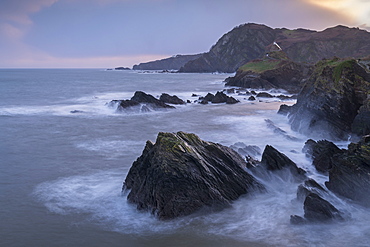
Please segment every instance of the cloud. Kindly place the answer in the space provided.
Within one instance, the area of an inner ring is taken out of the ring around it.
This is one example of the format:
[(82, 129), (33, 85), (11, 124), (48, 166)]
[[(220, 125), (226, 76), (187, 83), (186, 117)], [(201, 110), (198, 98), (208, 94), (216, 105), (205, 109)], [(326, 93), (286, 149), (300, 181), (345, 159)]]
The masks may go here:
[(48, 7), (59, 0), (2, 0), (1, 4), (0, 13), (1, 19), (6, 21), (10, 21), (19, 24), (26, 25), (33, 24), (29, 16), (31, 14), (39, 11), (43, 8)]
[(370, 27), (370, 0), (306, 0), (312, 4), (326, 9), (333, 10), (347, 17), (350, 22), (355, 26)]

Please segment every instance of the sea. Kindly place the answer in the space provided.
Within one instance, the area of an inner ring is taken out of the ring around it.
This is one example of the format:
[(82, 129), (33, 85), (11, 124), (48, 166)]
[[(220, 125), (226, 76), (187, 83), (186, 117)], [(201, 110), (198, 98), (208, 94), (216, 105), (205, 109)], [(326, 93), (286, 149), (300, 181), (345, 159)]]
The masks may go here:
[[(241, 101), (235, 105), (220, 104), (203, 105), (196, 102), (198, 97), (226, 89), (224, 80), (231, 74), (199, 74), (165, 73), (142, 71), (120, 71), (100, 69), (0, 69), (0, 246), (125, 246), (131, 247), (194, 246), (211, 247), (226, 246), (370, 246), (370, 210), (349, 202), (328, 192), (327, 196), (334, 205), (348, 216), (345, 221), (318, 224), (290, 225), (290, 215), (304, 215), (303, 203), (296, 200), (296, 194), (299, 183), (288, 177), (270, 177), (261, 180), (267, 188), (267, 193), (243, 196), (221, 211), (198, 214), (167, 221), (160, 221), (148, 212), (138, 211), (135, 206), (127, 202), (125, 195), (121, 193), (123, 182), (132, 164), (141, 154), (147, 140), (155, 141), (157, 133), (182, 131), (194, 133), (204, 140), (228, 146), (253, 145), (262, 152), (266, 145), (271, 145), (294, 161), (300, 167), (308, 171), (308, 175), (323, 186), (328, 177), (315, 171), (309, 160), (302, 151), (305, 141), (309, 138), (291, 130), (286, 116), (277, 114), (280, 104), (292, 105), (296, 101), (273, 98), (261, 98), (255, 101), (249, 101), (245, 90), (229, 90), (229, 95)], [(143, 91), (157, 97), (163, 93), (175, 95), (190, 102), (172, 109), (147, 112), (118, 112), (107, 104), (112, 100), (130, 99), (136, 91)], [(270, 94), (277, 95), (285, 92), (270, 89)], [(344, 149), (348, 142), (335, 143)], [(261, 155), (257, 153), (255, 159), (261, 159)], [(271, 128), (271, 121), (276, 128)]]

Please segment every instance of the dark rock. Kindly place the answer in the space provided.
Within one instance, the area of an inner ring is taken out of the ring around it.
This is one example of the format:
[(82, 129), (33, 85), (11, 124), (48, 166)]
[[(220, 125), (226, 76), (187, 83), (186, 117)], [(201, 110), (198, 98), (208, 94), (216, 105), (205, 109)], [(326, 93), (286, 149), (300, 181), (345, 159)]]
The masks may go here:
[(318, 172), (326, 173), (331, 169), (333, 165), (332, 158), (335, 154), (339, 154), (344, 152), (340, 149), (333, 143), (326, 140), (320, 140), (316, 142), (311, 139), (305, 143), (305, 145), (302, 151), (306, 153), (306, 157), (307, 156), (313, 159), (313, 164)]
[(255, 96), (260, 97), (268, 98), (272, 98), (275, 97), (270, 94), (266, 92), (262, 92), (260, 93), (259, 93)]
[(314, 193), (310, 193), (306, 198), (304, 202), (304, 216), (307, 220), (317, 222), (323, 222), (331, 220), (343, 220), (342, 213), (330, 203), (322, 198), (318, 195)]
[(133, 101), (141, 103), (148, 103), (154, 105), (155, 107), (162, 108), (175, 108), (175, 107), (168, 105), (161, 101), (157, 99), (153, 96), (149, 94), (147, 94), (141, 91), (136, 91), (134, 95), (131, 99), (131, 101)]
[[(342, 60), (335, 58), (330, 60), (322, 60), (315, 65), (314, 72), (299, 94), (297, 99), (297, 103), (290, 108), (289, 120), (293, 129), (307, 135), (317, 138), (323, 138), (331, 140), (347, 140), (352, 133), (352, 128), (356, 129), (356, 133), (366, 133), (366, 127), (357, 129), (353, 123), (361, 106), (366, 103), (367, 93), (370, 89), (370, 75), (355, 59), (346, 60)], [(358, 118), (362, 118), (361, 114)]]
[(357, 115), (353, 121), (351, 128), (352, 132), (360, 136), (362, 136), (370, 134), (370, 96), (367, 96), (366, 100), (364, 100), (362, 105), (359, 109), (359, 111)]
[(338, 195), (348, 198), (358, 203), (367, 207), (370, 207), (370, 141), (368, 137), (364, 137), (359, 143), (352, 143), (348, 146), (348, 150), (340, 154), (334, 155), (332, 159), (333, 166), (329, 172), (329, 181), (325, 183), (327, 188)]
[(255, 101), (257, 99), (253, 96), (251, 96), (247, 99), (250, 101)]
[(302, 180), (306, 178), (305, 174), (306, 172), (302, 169), (297, 167), (297, 165), (285, 155), (286, 154), (281, 153), (271, 146), (270, 145), (266, 145), (265, 149), (263, 152), (262, 157), (261, 164), (267, 168), (265, 169), (272, 171), (276, 171), (286, 169), (288, 169), (293, 176), (295, 178), (298, 180)]
[(211, 102), (215, 96), (211, 93), (209, 93), (202, 99), (210, 102)]
[(278, 111), (278, 114), (284, 115), (288, 115), (289, 111), (290, 113), (291, 106), (285, 105), (287, 104), (284, 104), (280, 105), (280, 107)]
[(252, 90), (250, 93), (253, 95), (257, 95), (257, 93), (256, 92)]
[(129, 202), (136, 204), (138, 209), (150, 211), (160, 219), (170, 219), (191, 214), (201, 209), (209, 207), (223, 208), (242, 195), (256, 190), (264, 192), (264, 187), (245, 170), (246, 163), (235, 151), (222, 145), (204, 141), (195, 135), (182, 132), (176, 133), (159, 133), (155, 144), (148, 141), (142, 154), (133, 164), (125, 180), (123, 190), (130, 190), (127, 198)]
[(115, 70), (132, 70), (130, 68), (126, 67), (116, 67)]
[(73, 114), (76, 113), (84, 113), (84, 111), (78, 110), (73, 110), (69, 112)]
[(239, 101), (232, 97), (228, 96), (226, 102), (226, 104), (234, 104), (239, 103)]
[(167, 109), (165, 108), (171, 109), (175, 108), (175, 107), (168, 105), (161, 101), (150, 95), (140, 91), (136, 91), (133, 97), (129, 100), (113, 100), (107, 104), (110, 107), (116, 107), (117, 112), (118, 111), (124, 111), (132, 109), (135, 107), (138, 108), (139, 112), (149, 112), (151, 108), (152, 109), (156, 110), (161, 109)]
[(319, 194), (325, 192), (326, 192), (326, 190), (314, 180), (309, 178), (304, 183), (304, 184), (299, 185), (297, 191), (297, 198), (298, 200), (303, 202), (307, 196), (311, 193), (314, 193)]
[(175, 95), (172, 96), (168, 94), (164, 93), (160, 96), (159, 100), (165, 103), (174, 104), (185, 104), (185, 102), (181, 99), (179, 98)]
[(226, 103), (228, 97), (225, 93), (221, 92), (217, 92), (213, 98), (211, 102), (214, 103)]

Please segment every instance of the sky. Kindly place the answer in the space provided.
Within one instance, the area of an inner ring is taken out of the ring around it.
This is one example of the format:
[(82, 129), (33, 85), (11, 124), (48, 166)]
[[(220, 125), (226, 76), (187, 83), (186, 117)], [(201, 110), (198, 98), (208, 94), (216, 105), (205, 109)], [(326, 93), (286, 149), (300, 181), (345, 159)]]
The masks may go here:
[(337, 25), (345, 25), (351, 27), (359, 27), (370, 31), (370, 0), (0, 0), (0, 68), (112, 68), (120, 66), (131, 67), (135, 64), (164, 58), (179, 54), (195, 54), (209, 51), (221, 36), (240, 24), (247, 23), (259, 23), (275, 28), (285, 27), (290, 29), (303, 28), (320, 31)]

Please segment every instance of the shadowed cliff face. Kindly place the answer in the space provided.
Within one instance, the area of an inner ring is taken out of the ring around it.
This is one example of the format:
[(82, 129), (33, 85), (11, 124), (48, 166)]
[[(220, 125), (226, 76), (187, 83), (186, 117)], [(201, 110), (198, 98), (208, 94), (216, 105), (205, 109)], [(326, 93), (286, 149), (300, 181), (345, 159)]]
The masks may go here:
[[(323, 60), (316, 64), (312, 75), (299, 94), (297, 99), (297, 103), (291, 108), (289, 118), (292, 128), (305, 134), (322, 138), (327, 138), (333, 140), (339, 140), (348, 139), (349, 135), (353, 132), (360, 135), (367, 134), (369, 123), (365, 121), (368, 117), (370, 113), (367, 109), (369, 90), (370, 92), (370, 75), (367, 70), (357, 61), (353, 59), (349, 60), (342, 60), (337, 58), (330, 60)], [(355, 119), (360, 112), (363, 121), (359, 121), (361, 126), (357, 125)]]
[(234, 72), (242, 65), (254, 59), (262, 57), (265, 53), (267, 47), (274, 42), (277, 42), (289, 57), (295, 62), (303, 62), (314, 63), (324, 58), (330, 58), (334, 56), (343, 58), (348, 57), (364, 57), (370, 54), (370, 33), (366, 31), (355, 28), (350, 28), (342, 26), (333, 27), (320, 32), (302, 29), (291, 30), (283, 28), (281, 29), (273, 29), (264, 25), (252, 24), (240, 25), (220, 38), (216, 44), (211, 48), (209, 52), (205, 53), (198, 58), (187, 63), (178, 71), (183, 72)]

